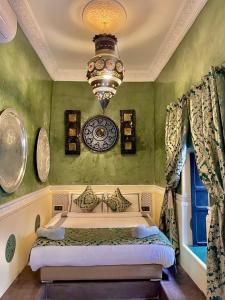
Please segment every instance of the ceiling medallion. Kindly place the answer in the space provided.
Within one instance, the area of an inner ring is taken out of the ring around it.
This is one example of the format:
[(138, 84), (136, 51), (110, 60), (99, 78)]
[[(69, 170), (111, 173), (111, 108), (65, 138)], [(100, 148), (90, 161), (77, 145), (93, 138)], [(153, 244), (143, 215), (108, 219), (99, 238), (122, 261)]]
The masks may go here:
[(110, 33), (117, 31), (124, 23), (126, 19), (126, 13), (124, 8), (118, 1), (112, 0), (91, 0), (83, 11), (83, 19), (84, 23), (88, 28), (92, 27), (96, 32), (101, 33), (94, 36), (93, 41), (95, 44), (95, 56), (89, 60), (88, 64), (87, 77), (89, 84), (92, 86), (93, 92), (100, 104), (104, 112), (110, 100), (116, 93), (118, 86), (122, 83), (124, 75), (124, 67), (117, 50), (116, 50), (117, 38)]
[(99, 115), (89, 119), (84, 125), (82, 131), (82, 136), (84, 144), (91, 150), (97, 152), (104, 152), (110, 150), (116, 143), (118, 139), (118, 129), (114, 121), (107, 117), (103, 115)]
[(127, 15), (124, 7), (118, 1), (114, 0), (93, 0), (88, 2), (83, 11), (82, 17), (84, 25), (91, 31), (95, 33), (115, 33), (119, 31), (126, 23)]

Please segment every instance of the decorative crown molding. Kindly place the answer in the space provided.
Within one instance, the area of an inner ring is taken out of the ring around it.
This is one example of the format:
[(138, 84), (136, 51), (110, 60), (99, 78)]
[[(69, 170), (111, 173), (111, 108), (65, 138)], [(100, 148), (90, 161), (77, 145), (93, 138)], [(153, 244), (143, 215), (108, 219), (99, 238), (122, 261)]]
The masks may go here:
[[(139, 70), (128, 70), (124, 81), (152, 81), (156, 80), (160, 73), (167, 63), (185, 35), (208, 0), (185, 0), (181, 8), (178, 12), (157, 54), (153, 60), (153, 62), (147, 69)], [(9, 0), (9, 2), (17, 16), (19, 24), (37, 53), (52, 79), (56, 81), (87, 81), (83, 70), (79, 70), (73, 69), (69, 70), (65, 69), (60, 69), (48, 44), (31, 10), (27, 0)]]
[(149, 72), (154, 82), (168, 62), (171, 57), (190, 28), (205, 5), (208, 0), (186, 0), (181, 8), (178, 12), (163, 42), (152, 63), (149, 68)]
[(18, 22), (20, 26), (30, 42), (39, 57), (49, 74), (52, 79), (56, 81), (55, 76), (58, 68), (52, 52), (37, 22), (27, 1), (28, 0), (8, 0), (11, 6), (17, 16)]

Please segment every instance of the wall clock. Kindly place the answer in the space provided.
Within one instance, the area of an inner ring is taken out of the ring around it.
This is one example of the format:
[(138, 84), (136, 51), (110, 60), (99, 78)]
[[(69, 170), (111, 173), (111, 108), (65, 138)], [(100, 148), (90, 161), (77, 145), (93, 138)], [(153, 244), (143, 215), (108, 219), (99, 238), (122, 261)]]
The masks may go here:
[(114, 121), (107, 117), (102, 115), (98, 115), (91, 118), (84, 124), (82, 131), (82, 135), (83, 141), (86, 146), (93, 151), (98, 152), (104, 152), (110, 150), (116, 143), (118, 139), (118, 129)]

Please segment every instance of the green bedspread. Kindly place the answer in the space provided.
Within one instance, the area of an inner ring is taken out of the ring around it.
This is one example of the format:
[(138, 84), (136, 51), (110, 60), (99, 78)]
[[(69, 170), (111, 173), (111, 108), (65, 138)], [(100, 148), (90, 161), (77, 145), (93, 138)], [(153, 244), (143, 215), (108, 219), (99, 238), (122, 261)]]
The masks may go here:
[(123, 245), (136, 244), (140, 245), (145, 244), (155, 244), (168, 246), (172, 247), (170, 242), (165, 235), (161, 231), (159, 234), (140, 239), (132, 237), (132, 228), (87, 228), (89, 229), (83, 228), (65, 228), (65, 236), (64, 240), (59, 241), (55, 241), (49, 240), (45, 238), (38, 238), (34, 243), (33, 247), (44, 246), (88, 246), (111, 245)]

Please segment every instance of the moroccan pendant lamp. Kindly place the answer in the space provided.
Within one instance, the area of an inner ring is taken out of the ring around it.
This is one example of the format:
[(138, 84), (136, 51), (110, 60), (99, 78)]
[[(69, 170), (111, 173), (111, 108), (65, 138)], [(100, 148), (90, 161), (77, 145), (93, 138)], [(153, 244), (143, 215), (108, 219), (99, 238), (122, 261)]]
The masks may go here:
[(97, 34), (94, 36), (93, 41), (95, 44), (95, 56), (90, 59), (88, 63), (87, 78), (90, 85), (92, 86), (93, 92), (97, 100), (99, 101), (104, 113), (109, 102), (116, 93), (118, 86), (122, 83), (124, 75), (124, 68), (123, 63), (119, 57), (117, 50), (116, 52), (117, 38), (112, 33), (116, 32), (126, 21), (126, 13), (124, 8), (118, 1), (112, 0), (91, 0), (86, 6), (83, 11), (83, 21), (86, 26)]

